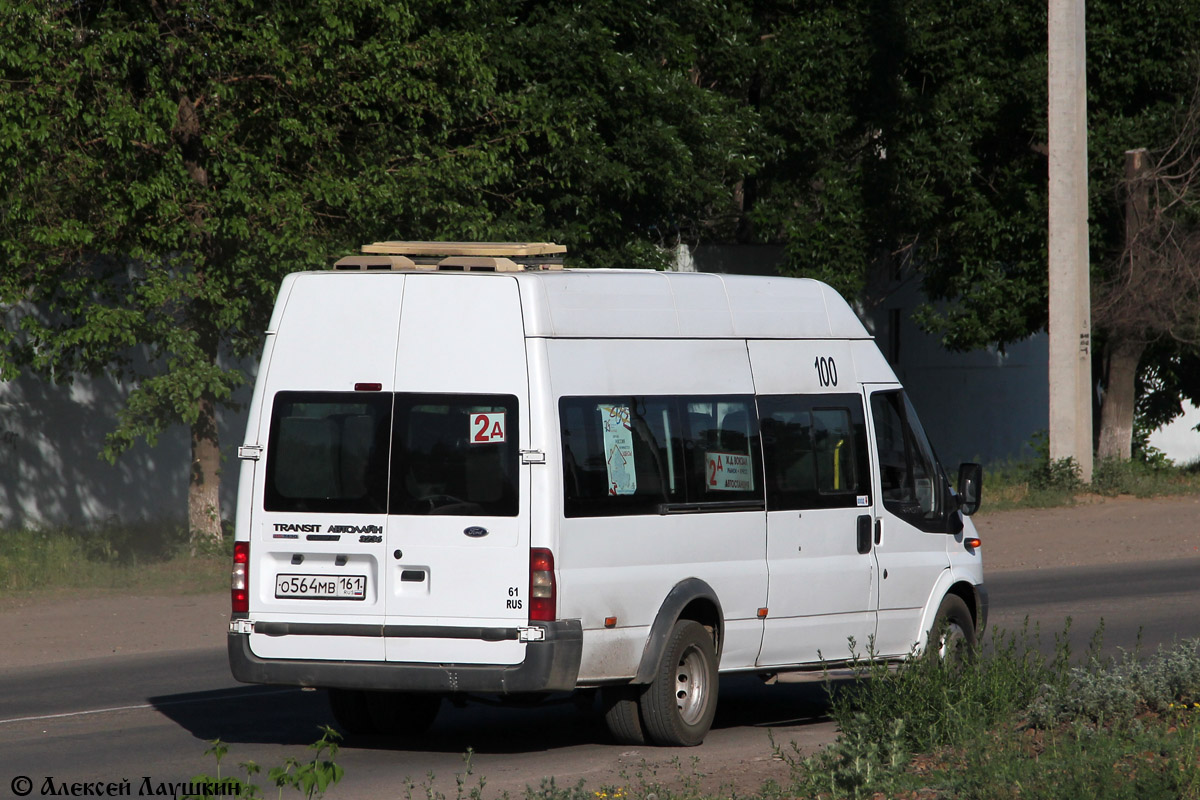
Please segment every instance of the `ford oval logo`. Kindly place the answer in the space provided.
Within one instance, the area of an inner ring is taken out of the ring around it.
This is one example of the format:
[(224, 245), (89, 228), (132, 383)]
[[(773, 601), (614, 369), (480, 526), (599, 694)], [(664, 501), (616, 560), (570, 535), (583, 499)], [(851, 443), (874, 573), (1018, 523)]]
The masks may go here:
[(463, 532), (467, 537), (478, 538), (483, 537), (488, 535), (489, 531), (485, 528), (477, 526), (472, 526), (465, 529)]

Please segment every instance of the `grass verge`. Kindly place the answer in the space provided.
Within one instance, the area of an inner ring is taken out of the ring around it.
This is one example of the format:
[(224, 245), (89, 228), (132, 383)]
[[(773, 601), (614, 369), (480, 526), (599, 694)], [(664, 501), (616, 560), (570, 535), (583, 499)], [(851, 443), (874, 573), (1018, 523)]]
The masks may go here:
[(1179, 467), (1164, 459), (1123, 461), (1109, 458), (1095, 463), (1091, 483), (1082, 482), (1079, 468), (1073, 459), (1050, 461), (1047, 457), (1027, 461), (990, 465), (986, 470), (984, 485), (984, 506), (987, 511), (1026, 508), (1039, 508), (1071, 505), (1086, 496), (1114, 497), (1124, 495), (1146, 498), (1200, 493), (1200, 462)]
[(183, 593), (218, 591), (228, 586), (229, 557), (223, 552), (210, 552), (193, 557), (188, 555), (187, 538), (182, 527), (145, 523), (136, 525), (106, 524), (77, 529), (59, 528), (7, 530), (0, 531), (0, 594), (9, 596), (62, 589), (83, 590), (136, 589), (140, 591)]
[(1040, 643), (1025, 630), (1015, 635), (996, 634), (986, 651), (969, 664), (942, 663), (918, 657), (893, 674), (874, 666), (867, 671), (870, 679), (834, 698), (833, 711), (841, 732), (835, 745), (808, 759), (787, 753), (793, 782), (777, 796), (824, 798), (1061, 798), (1200, 798), (1200, 641), (1186, 641), (1143, 658), (1132, 652), (1117, 659), (1099, 659), (1099, 634), (1081, 665), (1073, 667), (1066, 636), (1058, 636), (1052, 656), (1040, 655)]

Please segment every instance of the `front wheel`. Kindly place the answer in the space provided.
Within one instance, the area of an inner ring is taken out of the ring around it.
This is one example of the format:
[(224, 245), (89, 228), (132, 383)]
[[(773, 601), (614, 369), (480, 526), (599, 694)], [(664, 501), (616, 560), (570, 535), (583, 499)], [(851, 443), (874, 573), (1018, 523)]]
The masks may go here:
[(943, 661), (962, 661), (968, 659), (976, 647), (977, 639), (975, 623), (965, 602), (956, 595), (948, 594), (943, 600), (936, 614), (930, 634), (927, 652)]
[(642, 721), (649, 739), (656, 744), (668, 746), (695, 746), (701, 743), (711, 726), (715, 713), (718, 695), (717, 660), (713, 638), (708, 630), (695, 621), (681, 620), (675, 624), (655, 677), (642, 693), (639, 700)]

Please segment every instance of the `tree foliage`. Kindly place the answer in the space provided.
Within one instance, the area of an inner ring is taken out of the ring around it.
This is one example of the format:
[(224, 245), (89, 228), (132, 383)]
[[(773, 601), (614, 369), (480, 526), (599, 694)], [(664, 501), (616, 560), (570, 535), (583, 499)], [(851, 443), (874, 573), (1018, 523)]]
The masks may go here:
[[(195, 505), (211, 504), (217, 475), (215, 414), (245, 379), (240, 363), (256, 353), (278, 281), (288, 271), (322, 266), (365, 241), (380, 239), (552, 239), (568, 244), (576, 266), (659, 266), (663, 247), (714, 241), (783, 244), (791, 273), (821, 278), (870, 304), (881, 301), (898, 276), (919, 280), (932, 301), (918, 319), (953, 349), (1019, 340), (1046, 322), (1046, 8), (1010, 0), (970, 5), (940, 0), (873, 0), (860, 4), (782, 0), (666, 0), (395, 2), (380, 0), (14, 0), (0, 9), (0, 376), (28, 368), (61, 381), (83, 372), (114, 372), (135, 386), (106, 448), (109, 456), (180, 421), (192, 425)], [(1088, 3), (1092, 261), (1103, 274), (1121, 246), (1121, 152), (1169, 145), (1175, 113), (1191, 88), (1200, 24), (1200, 5), (1096, 0)], [(1160, 379), (1190, 355), (1173, 349), (1154, 367)]]
[[(488, 31), (470, 3), (447, 15), (440, 4), (250, 2), (246, 0), (182, 0), (141, 2), (7, 3), (0, 12), (3, 93), (0, 97), (0, 298), (8, 308), (1, 358), (5, 376), (24, 366), (65, 381), (77, 372), (118, 371), (136, 386), (106, 447), (112, 456), (141, 435), (151, 440), (175, 420), (193, 426), (193, 472), (191, 526), (215, 536), (216, 409), (245, 378), (237, 360), (256, 352), (278, 280), (287, 271), (322, 266), (367, 235), (403, 233), (481, 238), (495, 228), (496, 211), (477, 197), (512, 175), (513, 163), (499, 143), (514, 142), (522, 131), (496, 102), (495, 69), (484, 60)], [(135, 344), (147, 348), (145, 359), (130, 359)]]

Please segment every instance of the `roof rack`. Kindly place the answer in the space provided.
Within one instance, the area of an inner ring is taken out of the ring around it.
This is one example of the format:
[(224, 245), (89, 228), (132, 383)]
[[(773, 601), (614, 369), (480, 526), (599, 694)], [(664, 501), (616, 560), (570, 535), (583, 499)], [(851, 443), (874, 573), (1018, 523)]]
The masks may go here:
[(532, 270), (562, 269), (562, 259), (567, 247), (553, 243), (507, 242), (465, 242), (391, 241), (368, 244), (362, 247), (362, 255), (348, 256), (337, 261), (333, 268), (337, 270), (402, 270), (469, 271), (502, 272)]

